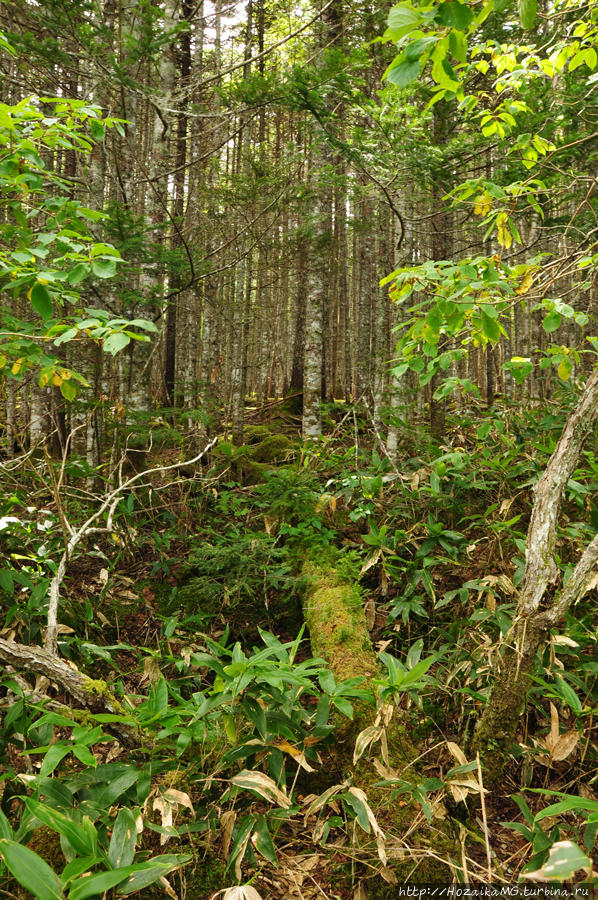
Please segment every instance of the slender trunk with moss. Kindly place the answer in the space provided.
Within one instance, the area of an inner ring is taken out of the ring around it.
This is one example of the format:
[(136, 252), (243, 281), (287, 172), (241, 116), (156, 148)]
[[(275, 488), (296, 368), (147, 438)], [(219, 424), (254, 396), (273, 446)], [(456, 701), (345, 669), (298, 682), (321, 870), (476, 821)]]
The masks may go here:
[(476, 729), (474, 744), (482, 756), (491, 780), (499, 776), (514, 738), (525, 701), (538, 650), (542, 647), (551, 628), (558, 624), (572, 604), (583, 595), (598, 562), (598, 539), (594, 538), (575, 567), (565, 586), (548, 596), (547, 587), (556, 583), (560, 575), (555, 559), (558, 520), (564, 490), (578, 463), (583, 446), (598, 418), (598, 369), (589, 378), (579, 403), (570, 415), (544, 473), (535, 488), (535, 499), (527, 537), (525, 576), (520, 593), (515, 619), (505, 641), (505, 648), (499, 660), (490, 698)]

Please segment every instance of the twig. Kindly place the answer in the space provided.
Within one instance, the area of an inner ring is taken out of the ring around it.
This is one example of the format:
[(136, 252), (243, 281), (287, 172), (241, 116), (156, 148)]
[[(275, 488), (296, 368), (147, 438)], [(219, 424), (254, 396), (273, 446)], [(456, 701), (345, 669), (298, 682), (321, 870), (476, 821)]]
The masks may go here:
[(478, 778), (480, 789), (480, 794), (482, 815), (484, 838), (485, 842), (488, 870), (488, 882), (492, 883), (493, 878), (492, 873), (492, 861), (488, 827), (482, 773), (479, 751), (476, 756)]
[[(191, 459), (182, 461), (165, 466), (156, 466), (141, 472), (120, 483), (105, 498), (99, 507), (77, 530), (73, 531), (68, 541), (50, 585), (50, 599), (47, 618), (47, 624), (44, 647), (52, 655), (57, 656), (58, 642), (58, 612), (60, 592), (60, 588), (65, 576), (68, 562), (71, 558), (74, 550), (83, 538), (93, 533), (108, 532), (113, 531), (113, 521), (116, 509), (121, 499), (122, 493), (140, 479), (159, 471), (167, 471), (194, 464), (200, 460), (218, 441), (217, 435), (201, 452)], [(93, 525), (107, 511), (106, 527), (97, 527)]]

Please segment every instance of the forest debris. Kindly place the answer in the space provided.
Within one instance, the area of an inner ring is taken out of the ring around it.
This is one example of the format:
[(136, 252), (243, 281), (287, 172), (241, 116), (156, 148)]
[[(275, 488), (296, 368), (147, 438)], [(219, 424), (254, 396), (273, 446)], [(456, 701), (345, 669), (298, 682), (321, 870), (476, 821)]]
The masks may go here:
[(276, 746), (282, 751), (290, 755), (301, 768), (310, 773), (316, 771), (308, 762), (303, 752), (289, 743), (286, 739), (282, 739), (277, 742)]
[(178, 896), (168, 881), (164, 876), (161, 876), (159, 880), (164, 890), (168, 896), (174, 900), (178, 900)]
[(387, 866), (383, 866), (379, 873), (381, 876), (387, 883), (395, 885), (398, 884), (398, 879), (393, 869)]
[(384, 732), (384, 729), (378, 725), (373, 725), (363, 729), (358, 735), (355, 744), (353, 756), (353, 765), (355, 765), (363, 755), (369, 746), (378, 741)]
[(228, 858), (233, 830), (237, 817), (237, 813), (233, 810), (227, 810), (220, 816), (220, 821), (222, 828), (222, 838), (221, 840), (222, 854), (224, 858)]
[(193, 816), (195, 816), (195, 810), (188, 794), (182, 791), (172, 788), (168, 788), (163, 795), (171, 804), (177, 804), (189, 809)]
[(146, 682), (149, 684), (153, 684), (159, 681), (162, 675), (158, 662), (153, 656), (149, 656), (144, 659), (143, 672), (140, 681), (142, 683)]
[(551, 635), (551, 644), (559, 646), (567, 646), (573, 648), (578, 648), (580, 645), (570, 637), (565, 635)]
[(307, 818), (325, 806), (334, 795), (345, 790), (349, 782), (345, 781), (341, 784), (337, 784), (332, 786), (318, 796), (310, 795), (304, 799), (311, 804), (305, 812), (305, 821), (307, 824)]
[[(33, 673), (36, 677), (43, 676), (56, 684), (83, 707), (98, 713), (122, 713), (122, 709), (117, 708), (120, 704), (112, 695), (104, 682), (95, 682), (80, 672), (74, 667), (47, 650), (37, 645), (24, 645), (16, 642), (0, 639), (0, 661), (14, 668), (17, 672), (21, 671)], [(120, 722), (106, 723), (106, 729), (115, 735), (125, 747), (138, 746), (138, 739), (134, 727)]]
[(262, 900), (262, 897), (254, 887), (250, 885), (242, 885), (240, 886), (236, 886), (226, 889), (223, 895), (223, 900)]
[(466, 765), (468, 762), (467, 758), (464, 753), (461, 749), (456, 743), (450, 741), (446, 741), (447, 747), (451, 753), (457, 760), (460, 765)]
[(273, 780), (261, 772), (255, 771), (244, 770), (237, 775), (231, 778), (231, 783), (244, 789), (248, 789), (257, 793), (265, 799), (272, 803), (276, 803), (284, 808), (288, 809), (291, 805), (291, 801), (287, 796), (276, 784)]
[[(162, 828), (173, 828), (173, 805), (163, 796), (157, 796), (153, 802), (153, 810), (160, 812)], [(163, 846), (174, 835), (166, 833), (160, 833), (160, 845)]]

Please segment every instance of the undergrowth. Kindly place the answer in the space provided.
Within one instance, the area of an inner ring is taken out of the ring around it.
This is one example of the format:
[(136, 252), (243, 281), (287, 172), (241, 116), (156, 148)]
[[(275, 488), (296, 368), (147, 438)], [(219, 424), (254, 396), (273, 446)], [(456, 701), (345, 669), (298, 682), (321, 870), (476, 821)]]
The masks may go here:
[[(245, 449), (222, 447), (202, 472), (132, 489), (116, 507), (114, 535), (93, 535), (79, 558), (70, 559), (61, 612), (60, 650), (75, 666), (105, 680), (124, 708), (113, 715), (72, 710), (67, 697), (43, 685), (33, 698), (12, 673), (2, 679), (0, 843), (3, 885), (18, 896), (19, 886), (39, 897), (168, 894), (201, 898), (247, 879), (266, 896), (288, 896), (302, 859), (304, 895), (344, 896), (349, 884), (381, 897), (399, 879), (437, 878), (511, 883), (519, 878), (587, 878), (598, 828), (595, 711), (597, 691), (595, 588), (571, 611), (538, 662), (516, 746), (502, 785), (486, 796), (478, 760), (467, 756), (468, 739), (489, 694), (498, 653), (511, 624), (523, 568), (533, 487), (555, 445), (563, 420), (550, 409), (526, 413), (506, 408), (449, 426), (443, 446), (424, 441), (416, 450), (406, 429), (400, 458), (390, 461), (364, 426), (356, 447), (354, 429), (338, 429), (292, 461), (295, 445), (285, 437), (283, 462), (258, 460), (254, 451), (273, 435), (256, 428)], [(65, 490), (57, 499), (47, 475), (28, 475), (2, 496), (0, 593), (4, 639), (41, 643), (49, 586), (64, 539), (62, 522), (83, 520), (88, 503), (77, 487), (78, 459), (66, 464)], [(313, 658), (300, 620), (307, 561), (352, 584), (380, 662), (376, 678), (337, 681), (321, 658)], [(590, 449), (568, 486), (557, 551), (564, 578), (597, 526), (598, 460)], [(357, 787), (351, 771), (335, 772), (336, 741), (357, 704), (368, 703), (378, 717), (357, 736), (353, 763), (370, 772), (368, 793)], [(424, 766), (408, 769), (388, 755), (389, 730), (398, 722), (417, 742)], [(463, 854), (451, 856), (434, 825), (449, 818), (465, 839)], [(143, 739), (126, 752), (113, 732), (116, 724), (136, 729)], [(407, 795), (419, 811), (415, 824), (389, 814)], [(179, 431), (161, 441), (164, 452), (185, 443)], [(427, 843), (414, 835), (428, 828)]]

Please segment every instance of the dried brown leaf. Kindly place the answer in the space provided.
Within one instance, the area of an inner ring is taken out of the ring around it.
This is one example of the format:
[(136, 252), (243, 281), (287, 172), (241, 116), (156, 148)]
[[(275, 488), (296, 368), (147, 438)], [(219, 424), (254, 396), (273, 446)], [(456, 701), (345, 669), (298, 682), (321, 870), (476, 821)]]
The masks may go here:
[(398, 881), (395, 871), (391, 868), (387, 866), (384, 866), (379, 873), (386, 882), (390, 884), (397, 885)]
[(188, 794), (184, 792), (170, 788), (165, 791), (163, 795), (168, 801), (185, 807), (189, 809), (194, 816), (196, 814), (191, 800)]
[(450, 741), (446, 741), (447, 747), (451, 754), (453, 755), (460, 765), (466, 765), (468, 761), (464, 753), (461, 749), (456, 743)]
[(575, 730), (570, 730), (559, 737), (554, 746), (551, 753), (553, 761), (558, 762), (567, 759), (575, 749), (579, 741), (579, 733)]
[(276, 803), (284, 808), (289, 808), (291, 805), (291, 801), (285, 793), (283, 793), (273, 780), (264, 774), (256, 771), (244, 770), (231, 779), (231, 783), (242, 788), (253, 790), (265, 799), (272, 803)]
[(367, 748), (380, 739), (385, 730), (381, 726), (373, 725), (367, 727), (359, 733), (356, 739), (353, 757), (353, 765), (355, 765), (365, 752)]

